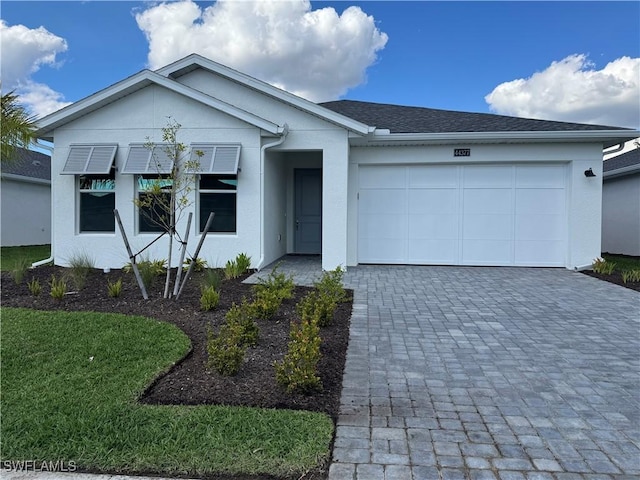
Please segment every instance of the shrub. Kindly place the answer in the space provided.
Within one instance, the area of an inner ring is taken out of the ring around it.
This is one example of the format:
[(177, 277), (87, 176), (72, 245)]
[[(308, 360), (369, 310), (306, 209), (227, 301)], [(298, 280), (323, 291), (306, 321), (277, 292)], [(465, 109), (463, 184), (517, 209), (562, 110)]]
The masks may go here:
[(247, 273), (251, 265), (251, 257), (247, 256), (245, 253), (241, 253), (236, 256), (235, 262), (237, 266), (237, 268), (240, 273), (240, 275)]
[(31, 263), (28, 258), (24, 257), (20, 257), (16, 262), (13, 269), (11, 271), (11, 275), (15, 283), (18, 285), (22, 283), (27, 272), (31, 265)]
[(205, 311), (209, 311), (213, 309), (218, 305), (220, 298), (220, 294), (212, 287), (202, 287), (201, 292), (200, 303), (201, 309)]
[(309, 393), (322, 388), (322, 384), (317, 372), (317, 364), (320, 358), (320, 349), (321, 339), (319, 335), (319, 327), (315, 321), (302, 320), (300, 323), (292, 322), (288, 350), (282, 361), (275, 363), (276, 377), (277, 383), (285, 388), (288, 393)]
[(344, 271), (339, 265), (334, 271), (324, 271), (319, 281), (314, 282), (314, 287), (318, 290), (321, 295), (331, 298), (336, 304), (344, 302), (347, 298), (342, 281)]
[(280, 307), (282, 300), (278, 291), (277, 290), (265, 288), (266, 289), (259, 289), (255, 292), (255, 296), (252, 304), (256, 317), (263, 319), (269, 319), (273, 317)]
[(201, 286), (202, 288), (206, 288), (210, 287), (217, 291), (218, 291), (222, 283), (222, 275), (218, 269), (209, 268), (205, 270)]
[(84, 288), (88, 275), (95, 267), (95, 259), (85, 252), (74, 253), (68, 260), (69, 266), (68, 275), (76, 290), (80, 290)]
[(208, 364), (209, 368), (213, 367), (218, 373), (224, 376), (232, 376), (237, 374), (244, 359), (246, 348), (241, 342), (242, 330), (241, 326), (225, 324), (216, 336), (210, 329), (208, 333), (207, 349), (208, 355)]
[(622, 273), (622, 279), (625, 284), (629, 282), (640, 282), (640, 269), (635, 269), (631, 270), (627, 270)]
[(337, 305), (334, 299), (328, 295), (320, 293), (318, 290), (313, 290), (300, 301), (297, 307), (298, 313), (303, 320), (315, 321), (321, 327), (329, 326), (332, 322)]
[(596, 258), (593, 263), (592, 267), (594, 272), (600, 274), (610, 274), (614, 271), (616, 264), (612, 262), (608, 262), (604, 259), (600, 258)]
[(276, 265), (266, 278), (259, 279), (257, 284), (254, 287), (254, 291), (257, 295), (261, 290), (270, 290), (276, 292), (280, 300), (288, 299), (292, 298), (295, 287), (292, 276), (287, 277), (284, 273), (279, 273), (278, 270), (279, 265)]
[(240, 305), (233, 303), (231, 308), (228, 311), (225, 318), (228, 325), (240, 327), (239, 338), (240, 343), (245, 346), (253, 346), (257, 345), (259, 336), (259, 329), (254, 320), (255, 312), (254, 305), (247, 303), (244, 299)]
[(187, 258), (184, 263), (183, 270), (188, 270), (192, 262), (194, 263), (193, 271), (197, 272), (201, 272), (205, 270), (207, 267), (207, 263), (205, 259), (199, 258), (191, 259), (193, 258)]
[(41, 291), (41, 286), (38, 279), (32, 278), (32, 280), (31, 281), (27, 283), (29, 290), (32, 295), (36, 296), (40, 295)]
[(53, 274), (50, 281), (51, 290), (50, 294), (55, 300), (60, 300), (64, 297), (67, 292), (67, 285), (65, 279), (57, 279)]
[(107, 288), (109, 297), (115, 298), (120, 296), (122, 291), (122, 279), (119, 279), (115, 282), (108, 281)]
[(225, 278), (228, 280), (237, 278), (241, 275), (237, 262), (234, 260), (228, 260), (225, 266), (224, 270), (225, 274)]
[[(167, 263), (165, 259), (152, 260), (148, 259), (144, 259), (137, 262), (136, 264), (145, 288), (150, 288), (155, 278), (166, 273)], [(126, 273), (131, 273), (133, 270), (131, 261), (123, 266), (122, 270)]]

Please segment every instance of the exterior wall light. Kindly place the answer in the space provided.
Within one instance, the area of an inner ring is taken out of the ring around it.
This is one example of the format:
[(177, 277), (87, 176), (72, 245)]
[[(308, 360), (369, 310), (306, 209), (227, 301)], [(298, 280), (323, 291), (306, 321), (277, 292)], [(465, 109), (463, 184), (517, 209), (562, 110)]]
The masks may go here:
[(594, 177), (597, 175), (593, 172), (592, 168), (590, 168), (584, 171), (585, 178), (586, 177)]

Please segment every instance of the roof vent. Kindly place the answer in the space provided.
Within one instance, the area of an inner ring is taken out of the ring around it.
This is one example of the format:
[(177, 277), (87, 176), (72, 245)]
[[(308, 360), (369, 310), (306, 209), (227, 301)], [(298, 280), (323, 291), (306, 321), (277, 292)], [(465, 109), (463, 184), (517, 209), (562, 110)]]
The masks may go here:
[(32, 163), (32, 165), (38, 167), (42, 166), (42, 163), (38, 160), (34, 160)]

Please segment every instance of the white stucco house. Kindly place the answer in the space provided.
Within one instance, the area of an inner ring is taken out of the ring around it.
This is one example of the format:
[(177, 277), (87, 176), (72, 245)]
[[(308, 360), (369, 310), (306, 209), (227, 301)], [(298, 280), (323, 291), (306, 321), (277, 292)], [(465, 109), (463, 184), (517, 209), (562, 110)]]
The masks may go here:
[(607, 253), (640, 256), (640, 148), (634, 148), (620, 155), (612, 157), (604, 161), (603, 169), (602, 232), (602, 250)]
[(12, 161), (3, 163), (0, 173), (0, 203), (1, 209), (0, 242), (2, 246), (44, 245), (51, 243), (51, 157), (42, 153), (17, 147), (15, 151), (15, 157)]
[[(601, 253), (602, 149), (640, 135), (637, 131), (608, 127), (350, 101), (315, 104), (197, 55), (191, 55), (156, 71), (144, 70), (40, 120), (38, 137), (54, 143), (52, 174), (54, 221), (52, 249), (56, 264), (63, 265), (76, 251), (92, 251), (98, 267), (120, 268), (128, 258), (111, 212), (116, 206), (134, 247), (140, 248), (155, 237), (131, 200), (144, 191), (150, 153), (139, 146), (148, 137), (158, 142), (169, 115), (181, 124), (180, 141), (205, 153), (202, 172), (192, 196), (194, 217), (188, 248), (193, 251), (210, 210), (216, 211), (216, 219), (199, 256), (217, 266), (243, 251), (252, 257), (252, 266), (259, 268), (288, 253), (321, 254), (323, 269), (369, 263), (398, 264), (491, 265), (581, 267)], [(167, 251), (160, 241), (147, 251), (151, 258), (163, 258)]]

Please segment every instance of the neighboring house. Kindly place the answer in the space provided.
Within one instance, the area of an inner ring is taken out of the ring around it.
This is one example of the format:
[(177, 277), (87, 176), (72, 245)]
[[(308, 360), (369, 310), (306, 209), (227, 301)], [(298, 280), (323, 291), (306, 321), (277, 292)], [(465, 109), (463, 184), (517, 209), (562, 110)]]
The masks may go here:
[(1, 165), (0, 176), (0, 194), (1, 212), (0, 241), (2, 246), (43, 245), (51, 243), (51, 157), (35, 151), (17, 148), (14, 160)]
[(605, 160), (603, 166), (602, 233), (602, 252), (640, 256), (640, 148), (635, 148), (623, 154)]
[[(91, 251), (99, 268), (120, 267), (129, 260), (111, 213), (116, 206), (135, 249), (140, 249), (155, 237), (131, 200), (144, 192), (146, 175), (158, 174), (142, 144), (148, 136), (157, 143), (169, 115), (182, 125), (178, 138), (191, 149), (204, 151), (202, 172), (192, 196), (195, 217), (188, 245), (192, 255), (210, 210), (217, 214), (199, 257), (219, 266), (242, 251), (252, 257), (252, 266), (259, 268), (288, 253), (321, 254), (323, 269), (367, 263), (400, 264), (491, 265), (582, 267), (600, 254), (602, 149), (640, 135), (629, 129), (347, 101), (316, 104), (194, 54), (155, 71), (145, 70), (40, 120), (38, 137), (55, 143), (52, 172), (55, 207), (53, 250), (56, 264), (65, 265), (78, 251)], [(152, 258), (166, 258), (166, 249), (161, 240), (144, 252)], [(584, 175), (591, 168), (597, 178)]]

